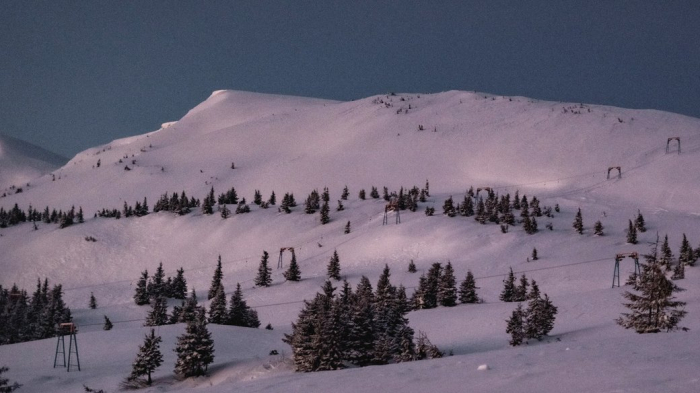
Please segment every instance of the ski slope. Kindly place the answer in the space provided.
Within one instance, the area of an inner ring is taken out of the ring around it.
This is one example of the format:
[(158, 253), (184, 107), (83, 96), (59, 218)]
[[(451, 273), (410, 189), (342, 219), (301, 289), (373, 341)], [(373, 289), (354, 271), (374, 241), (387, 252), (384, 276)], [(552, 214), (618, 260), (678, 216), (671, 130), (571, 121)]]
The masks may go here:
[(34, 179), (46, 174), (64, 165), (68, 161), (65, 158), (39, 147), (12, 137), (0, 134), (0, 190), (3, 193), (14, 193), (14, 189), (7, 189), (13, 186), (26, 188), (26, 184)]
[[(184, 331), (184, 325), (162, 326), (164, 365), (155, 373), (156, 384), (150, 391), (174, 391), (191, 388), (207, 392), (242, 391), (426, 391), (571, 391), (692, 392), (700, 388), (696, 360), (700, 354), (700, 296), (698, 267), (687, 269), (679, 298), (687, 302), (686, 331), (641, 336), (616, 325), (625, 288), (611, 288), (614, 253), (647, 250), (657, 235), (667, 234), (676, 255), (684, 232), (694, 248), (700, 244), (700, 120), (664, 112), (543, 101), (470, 92), (383, 95), (343, 102), (220, 90), (180, 119), (150, 133), (119, 140), (81, 152), (62, 167), (36, 180), (22, 193), (0, 198), (0, 207), (83, 207), (87, 222), (61, 230), (55, 225), (21, 225), (0, 230), (0, 285), (33, 288), (38, 276), (64, 285), (66, 300), (80, 329), (81, 373), (53, 369), (54, 339), (0, 347), (0, 364), (11, 367), (6, 377), (24, 384), (22, 391), (80, 391), (82, 384), (112, 392), (125, 377), (148, 328), (141, 327), (148, 308), (133, 304), (133, 289), (141, 271), (153, 272), (161, 261), (168, 276), (183, 266), (189, 286), (202, 294), (208, 290), (218, 254), (222, 256), (225, 287), (229, 295), (240, 281), (248, 304), (256, 308), (263, 326), (270, 322), (274, 331), (213, 326), (216, 357), (208, 378), (184, 381), (173, 379), (175, 337)], [(437, 360), (309, 374), (293, 373), (288, 347), (280, 341), (302, 306), (323, 285), (327, 262), (335, 249), (341, 257), (341, 273), (354, 287), (365, 274), (374, 285), (385, 263), (391, 268), (393, 285), (404, 284), (411, 295), (421, 273), (434, 262), (452, 262), (459, 282), (471, 269), (486, 303), (412, 312), (408, 315), (412, 328), (426, 332), (434, 344), (455, 355)], [(469, 187), (492, 187), (501, 194), (536, 196), (544, 207), (559, 204), (562, 212), (538, 220), (540, 232), (527, 236), (519, 225), (504, 235), (496, 224), (480, 225), (471, 218), (442, 216), (441, 205), (451, 195), (459, 203)], [(509, 346), (504, 324), (516, 304), (497, 301), (503, 278), (510, 268), (535, 280), (560, 310), (550, 339), (513, 349)], [(202, 200), (212, 186), (218, 195), (233, 186), (249, 203), (253, 212), (224, 219), (195, 212), (183, 217), (164, 212), (126, 219), (92, 218), (92, 212), (148, 199), (150, 207), (163, 192), (183, 191)], [(381, 225), (385, 201), (358, 198), (359, 189), (423, 186), (428, 179), (432, 196), (414, 212), (401, 211), (401, 224)], [(252, 284), (263, 249), (268, 251), (274, 268), (280, 247), (295, 247), (303, 281), (285, 283), (280, 270), (273, 270), (273, 287), (256, 289)], [(318, 214), (304, 215), (302, 202), (312, 189), (330, 188), (331, 223), (321, 226)], [(299, 204), (290, 215), (251, 204), (255, 189), (266, 199), (274, 189), (279, 203), (285, 192), (293, 192)], [(625, 244), (625, 229), (640, 210), (648, 227), (637, 245)], [(586, 231), (578, 236), (571, 227), (577, 209), (581, 207)], [(681, 137), (682, 151), (665, 153), (667, 137)], [(351, 191), (344, 211), (334, 211), (344, 185)], [(116, 323), (112, 332), (101, 331), (104, 314)], [(607, 235), (593, 236), (593, 223), (600, 219)], [(100, 305), (95, 311), (87, 308), (91, 291)], [(607, 179), (609, 166), (621, 166), (621, 179), (615, 172)], [(414, 275), (405, 271), (411, 259), (420, 271)], [(623, 278), (632, 271), (629, 259), (622, 263)], [(535, 246), (541, 260), (527, 262)], [(437, 210), (431, 218), (422, 213), (427, 205)], [(348, 220), (352, 226), (351, 234), (342, 233)], [(487, 363), (490, 370), (476, 370)], [(281, 355), (268, 355), (275, 348)]]

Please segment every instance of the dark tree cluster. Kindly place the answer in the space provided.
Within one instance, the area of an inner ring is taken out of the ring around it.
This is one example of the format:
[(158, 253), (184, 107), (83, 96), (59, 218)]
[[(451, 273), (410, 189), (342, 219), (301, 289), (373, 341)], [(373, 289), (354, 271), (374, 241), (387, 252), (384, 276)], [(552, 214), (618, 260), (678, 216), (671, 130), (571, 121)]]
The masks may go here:
[(330, 370), (344, 368), (347, 362), (359, 366), (409, 361), (432, 357), (441, 357), (442, 353), (425, 338), (418, 343), (414, 342), (414, 331), (408, 325), (408, 320), (404, 317), (410, 308), (403, 286), (397, 288), (391, 285), (389, 268), (385, 267), (374, 292), (368, 279), (363, 276), (354, 293), (348, 283), (344, 282), (341, 292), (337, 295), (330, 281), (326, 281), (321, 292), (311, 301), (307, 301), (296, 322), (292, 324), (292, 334), (286, 334), (283, 341), (291, 346), (296, 371), (311, 371)]
[(293, 193), (285, 193), (279, 208), (280, 211), (288, 214), (291, 213), (291, 208), (297, 206)]
[[(427, 274), (423, 274), (419, 280), (419, 285), (412, 296), (410, 302), (413, 309), (417, 310), (434, 308), (440, 306), (451, 307), (456, 305), (458, 300), (463, 303), (474, 303), (479, 302), (479, 298), (476, 293), (477, 288), (473, 276), (470, 271), (458, 290), (456, 286), (456, 281), (453, 268), (450, 262), (443, 268), (440, 263), (433, 263)], [(416, 269), (414, 264), (412, 270), (409, 264), (409, 271)]]
[(687, 313), (683, 308), (686, 303), (676, 300), (672, 294), (683, 290), (666, 277), (666, 270), (661, 260), (664, 256), (659, 257), (657, 250), (657, 245), (654, 245), (650, 254), (644, 255), (646, 261), (642, 265), (642, 271), (639, 277), (634, 276), (631, 280), (634, 284), (633, 288), (637, 293), (626, 291), (623, 295), (630, 303), (623, 303), (631, 312), (625, 313), (615, 321), (627, 329), (633, 328), (637, 333), (655, 333), (664, 330), (669, 331), (677, 328), (680, 321)]
[[(531, 296), (535, 296), (535, 294), (539, 294), (539, 289), (534, 279), (531, 284), (528, 280), (525, 274), (522, 274), (517, 285), (515, 275), (511, 267), (508, 277), (503, 281), (504, 287), (498, 298), (504, 302), (521, 302), (530, 299)], [(533, 287), (529, 289), (531, 285)]]
[(130, 217), (132, 216), (141, 217), (149, 214), (149, 207), (145, 196), (142, 203), (137, 201), (133, 207), (129, 205), (125, 200), (122, 211), (122, 217)]
[[(529, 202), (526, 195), (520, 198), (518, 190), (511, 202), (511, 194), (500, 195), (491, 189), (485, 189), (486, 194), (485, 199), (480, 192), (475, 192), (471, 186), (460, 203), (456, 203), (451, 196), (443, 203), (443, 214), (452, 217), (460, 216), (467, 217), (472, 217), (481, 224), (494, 223), (501, 226), (502, 233), (508, 233), (509, 227), (521, 223), (526, 233), (533, 234), (538, 231), (537, 217), (545, 216), (552, 217), (551, 207), (540, 207), (540, 201), (534, 196)], [(521, 220), (516, 220), (513, 209), (520, 210)]]
[(175, 277), (168, 277), (166, 280), (162, 264), (160, 263), (154, 275), (150, 278), (147, 270), (142, 271), (140, 279), (137, 282), (134, 296), (134, 300), (137, 305), (143, 305), (148, 304), (152, 300), (160, 297), (164, 298), (185, 299), (187, 292), (187, 285), (183, 268), (178, 269)]
[(177, 213), (179, 215), (184, 215), (190, 212), (194, 209), (200, 206), (200, 201), (195, 198), (188, 198), (184, 190), (179, 194), (174, 191), (170, 197), (166, 191), (154, 205), (153, 212), (165, 211)]
[(42, 282), (38, 279), (36, 290), (30, 297), (24, 289), (20, 289), (15, 285), (9, 290), (0, 287), (0, 344), (9, 344), (54, 337), (57, 324), (72, 322), (71, 312), (62, 299), (63, 292), (61, 284), (49, 288), (48, 278)]
[[(552, 303), (546, 294), (542, 298), (538, 292), (530, 294), (527, 309), (523, 310), (522, 305), (520, 302), (507, 321), (506, 333), (511, 334), (511, 340), (508, 342), (513, 346), (517, 346), (530, 339), (535, 339), (540, 340), (550, 332), (553, 328), (558, 310)], [(535, 292), (535, 285), (532, 292)]]
[(76, 223), (84, 223), (84, 218), (82, 208), (79, 208), (77, 213), (74, 206), (69, 210), (65, 212), (54, 209), (50, 210), (48, 206), (41, 212), (30, 205), (26, 212), (18, 207), (18, 204), (15, 204), (12, 209), (7, 211), (0, 207), (0, 228), (5, 228), (27, 222), (33, 222), (36, 230), (36, 222), (42, 222), (46, 224), (59, 224), (60, 228), (65, 228)]

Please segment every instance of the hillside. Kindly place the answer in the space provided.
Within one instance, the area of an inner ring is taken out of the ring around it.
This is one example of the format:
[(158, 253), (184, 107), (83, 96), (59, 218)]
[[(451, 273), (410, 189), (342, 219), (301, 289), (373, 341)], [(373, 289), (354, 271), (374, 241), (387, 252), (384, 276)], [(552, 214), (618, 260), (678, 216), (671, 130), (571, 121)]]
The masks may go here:
[(26, 187), (26, 183), (60, 167), (66, 163), (67, 159), (56, 154), (24, 141), (4, 135), (0, 134), (0, 191), (4, 192), (8, 192), (7, 188), (14, 186), (19, 187)]
[[(647, 250), (657, 235), (668, 235), (675, 256), (684, 232), (695, 248), (700, 242), (700, 120), (664, 112), (550, 102), (466, 92), (383, 95), (350, 102), (341, 102), (220, 90), (179, 120), (153, 132), (116, 141), (80, 153), (62, 167), (34, 181), (23, 192), (0, 199), (3, 208), (36, 206), (63, 209), (82, 206), (87, 222), (60, 230), (55, 224), (26, 224), (0, 229), (0, 285), (32, 289), (38, 276), (64, 285), (66, 301), (81, 329), (81, 356), (86, 368), (79, 374), (51, 368), (48, 362), (55, 348), (55, 340), (0, 346), (0, 363), (11, 367), (8, 377), (25, 384), (23, 391), (77, 391), (83, 383), (113, 392), (127, 371), (146, 330), (140, 326), (148, 308), (136, 306), (131, 297), (141, 270), (154, 271), (160, 261), (169, 276), (183, 266), (189, 287), (205, 294), (219, 254), (222, 258), (227, 295), (240, 281), (249, 304), (257, 309), (263, 326), (270, 322), (274, 332), (214, 326), (218, 352), (210, 378), (179, 383), (172, 378), (172, 344), (184, 325), (161, 327), (167, 363), (157, 372), (158, 392), (196, 386), (210, 392), (304, 390), (322, 392), (342, 380), (343, 391), (375, 391), (380, 381), (390, 390), (418, 393), (440, 382), (443, 391), (463, 391), (466, 375), (476, 391), (560, 391), (561, 380), (571, 380), (573, 391), (659, 391), (693, 391), (700, 383), (692, 374), (692, 359), (700, 355), (700, 307), (699, 268), (688, 268), (679, 298), (688, 302), (687, 331), (642, 336), (615, 326), (625, 288), (610, 288), (615, 253)], [(303, 299), (310, 299), (325, 281), (326, 264), (335, 249), (340, 254), (342, 273), (354, 287), (365, 274), (374, 285), (385, 263), (392, 269), (392, 283), (405, 285), (411, 293), (431, 263), (451, 261), (461, 282), (469, 268), (474, 274), (486, 303), (410, 312), (410, 326), (426, 332), (434, 343), (455, 356), (439, 360), (311, 374), (294, 373), (288, 361), (289, 347), (279, 341), (301, 309)], [(497, 301), (502, 279), (510, 268), (534, 278), (560, 309), (551, 340), (510, 349), (504, 322), (516, 305)], [(540, 232), (529, 236), (517, 225), (504, 235), (497, 224), (480, 225), (471, 217), (443, 217), (441, 204), (450, 196), (460, 203), (469, 187), (491, 187), (500, 194), (536, 196), (543, 206), (561, 206), (552, 218), (538, 217)], [(203, 199), (213, 186), (217, 195), (233, 187), (248, 201), (253, 212), (225, 218), (196, 211), (184, 216), (161, 212), (138, 218), (92, 218), (94, 212), (148, 199), (151, 208), (162, 193), (182, 192)], [(401, 211), (401, 224), (381, 225), (385, 200), (358, 199), (359, 190), (423, 187), (428, 179), (431, 197), (414, 212)], [(281, 270), (274, 270), (272, 288), (254, 288), (253, 279), (263, 250), (269, 251), (274, 268), (281, 247), (295, 247), (302, 274), (302, 282), (284, 282)], [(330, 189), (331, 223), (321, 226), (318, 214), (304, 215), (303, 199), (314, 189)], [(279, 203), (284, 193), (293, 192), (299, 205), (289, 214), (251, 204), (256, 189), (266, 200), (274, 189)], [(646, 219), (648, 231), (639, 235), (639, 245), (625, 243), (626, 224), (640, 211)], [(665, 152), (668, 137), (681, 137), (682, 153)], [(580, 236), (570, 227), (580, 207), (586, 230)], [(334, 209), (345, 185), (351, 193), (342, 212)], [(111, 333), (100, 330), (104, 314), (117, 323)], [(607, 235), (593, 236), (593, 223), (600, 219)], [(86, 308), (91, 291), (98, 298), (98, 310)], [(628, 259), (621, 264), (623, 280), (632, 270)], [(418, 265), (418, 274), (405, 272), (410, 259)], [(33, 354), (10, 363), (17, 350)], [(608, 166), (621, 166), (621, 178), (616, 171), (606, 178)], [(285, 351), (281, 358), (267, 356), (271, 348)], [(536, 246), (541, 260), (527, 260)], [(422, 214), (426, 207), (435, 207), (435, 217)], [(350, 235), (342, 232), (348, 220), (353, 225)], [(493, 370), (476, 372), (486, 362)], [(120, 342), (112, 348), (104, 342)], [(632, 352), (637, 362), (627, 361)]]

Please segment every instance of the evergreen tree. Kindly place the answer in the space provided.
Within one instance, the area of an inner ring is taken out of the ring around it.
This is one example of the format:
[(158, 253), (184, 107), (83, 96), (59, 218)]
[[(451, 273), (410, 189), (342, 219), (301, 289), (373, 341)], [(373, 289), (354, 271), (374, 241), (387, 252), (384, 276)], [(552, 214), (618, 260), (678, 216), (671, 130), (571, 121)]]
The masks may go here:
[(684, 232), (683, 238), (680, 249), (678, 259), (679, 264), (686, 266), (693, 266), (695, 262), (694, 253), (692, 248)]
[(661, 247), (660, 254), (659, 263), (665, 268), (663, 269), (667, 271), (671, 270), (671, 266), (673, 262), (673, 254), (669, 245), (668, 240), (668, 235), (665, 235), (664, 241)]
[(632, 311), (624, 314), (615, 321), (626, 329), (633, 328), (639, 333), (655, 333), (664, 329), (668, 331), (676, 328), (681, 319), (688, 313), (681, 308), (685, 306), (685, 302), (674, 300), (673, 293), (683, 290), (667, 279), (658, 258), (656, 246), (654, 246), (650, 254), (645, 255), (645, 261), (642, 265), (642, 272), (634, 289), (642, 293), (638, 294), (627, 291), (623, 296), (630, 302), (622, 304)]
[(438, 347), (431, 343), (425, 333), (419, 330), (419, 334), (417, 339), (415, 353), (416, 351), (415, 359), (418, 360), (440, 358), (445, 355), (438, 349)]
[(223, 219), (226, 219), (230, 217), (231, 215), (232, 214), (230, 209), (228, 208), (227, 207), (224, 203), (220, 210), (220, 214)]
[(333, 279), (337, 281), (341, 280), (340, 271), (340, 264), (339, 257), (335, 249), (333, 254), (329, 261), (327, 268), (327, 276), (329, 279)]
[(534, 261), (539, 259), (537, 249), (535, 248), (534, 247), (531, 255), (531, 259)]
[(584, 229), (581, 211), (581, 209), (579, 208), (574, 220), (573, 227), (576, 231), (577, 233), (582, 234), (583, 234), (583, 229)]
[(178, 377), (183, 378), (205, 375), (209, 364), (213, 363), (214, 355), (214, 343), (208, 330), (204, 310), (200, 309), (195, 320), (188, 322), (185, 333), (177, 338), (177, 345), (175, 349), (177, 356), (174, 372)]
[(208, 293), (207, 300), (210, 300), (214, 298), (221, 287), (223, 290), (222, 278), (223, 280), (222, 264), (221, 255), (218, 256), (217, 264)]
[(377, 188), (374, 186), (371, 187), (370, 197), (375, 198), (373, 199), (377, 199), (379, 198), (379, 194)]
[(273, 190), (269, 198), (268, 203), (270, 205), (275, 205), (276, 203), (276, 196), (274, 191)]
[(459, 293), (459, 301), (462, 303), (479, 303), (480, 299), (476, 293), (476, 289), (480, 289), (476, 285), (474, 276), (470, 270), (468, 270), (465, 280), (460, 284)]
[(684, 264), (679, 262), (679, 264), (678, 262), (673, 270), (673, 273), (671, 279), (673, 280), (677, 280), (684, 279), (685, 277), (685, 266)]
[(423, 276), (419, 279), (419, 285), (412, 298), (412, 302), (417, 309), (428, 309), (437, 307), (438, 303), (438, 295), (439, 285), (442, 268), (440, 263), (433, 263), (427, 274)]
[(539, 288), (535, 280), (532, 280), (531, 284), (531, 288), (530, 291), (527, 296), (527, 300), (537, 299), (540, 298), (540, 293)]
[(143, 376), (147, 376), (146, 385), (152, 385), (152, 380), (151, 375), (162, 363), (163, 357), (160, 351), (160, 343), (163, 341), (161, 337), (155, 335), (155, 330), (151, 329), (150, 335), (146, 335), (143, 345), (139, 346), (139, 351), (132, 365), (132, 370), (131, 375), (126, 379), (129, 381), (134, 381)]
[(513, 312), (509, 320), (507, 320), (507, 324), (506, 333), (511, 335), (511, 339), (509, 342), (511, 346), (516, 346), (521, 344), (525, 338), (525, 331), (524, 312), (520, 303), (519, 303), (517, 307)]
[(344, 229), (344, 234), (348, 234), (351, 233), (351, 225), (350, 221), (348, 221)]
[(104, 321), (103, 330), (107, 330), (106, 331), (113, 329), (113, 325), (110, 319), (105, 315), (104, 316)]
[(635, 219), (635, 226), (638, 231), (642, 233), (646, 232), (645, 221), (640, 211), (638, 209), (638, 214), (636, 218)]
[(538, 296), (529, 300), (527, 311), (525, 313), (525, 334), (526, 338), (540, 340), (552, 330), (556, 315), (558, 310), (551, 302), (546, 294), (544, 298)]
[(597, 236), (603, 236), (604, 234), (603, 229), (604, 231), (604, 228), (601, 222), (602, 221), (596, 221), (594, 225), (594, 235)]
[(300, 281), (301, 277), (300, 270), (294, 253), (292, 253), (292, 258), (287, 270), (288, 271), (285, 271), (283, 275), (286, 280), (291, 281)]
[(238, 283), (236, 289), (231, 298), (229, 307), (227, 324), (235, 326), (258, 328), (260, 325), (256, 311), (248, 306), (244, 299), (240, 285)]
[(147, 286), (150, 299), (151, 298), (164, 297), (165, 276), (163, 268), (162, 262), (160, 262), (158, 267), (151, 280), (148, 286)]
[(366, 198), (366, 194), (364, 189), (361, 189), (358, 194), (359, 199), (361, 200), (365, 200)]
[(522, 302), (520, 301), (525, 301), (527, 296), (528, 292), (529, 283), (525, 274), (522, 274), (518, 285), (515, 290), (515, 293), (513, 301)]
[(181, 266), (181, 268), (177, 270), (177, 273), (170, 286), (171, 288), (170, 292), (172, 297), (176, 299), (185, 299), (187, 292), (187, 284), (186, 280), (184, 276), (184, 270)]
[(260, 193), (260, 191), (256, 189), (254, 192), (254, 199), (253, 203), (257, 205), (261, 205), (262, 201), (261, 191)]
[(271, 269), (268, 265), (269, 254), (265, 251), (263, 251), (263, 255), (259, 266), (258, 273), (254, 281), (256, 286), (267, 287), (271, 285), (272, 281), (271, 273)]
[(439, 282), (437, 299), (439, 304), (446, 307), (452, 307), (456, 305), (457, 299), (456, 281), (451, 263), (449, 260), (442, 272)]
[(444, 203), (443, 206), (443, 214), (448, 216), (449, 217), (455, 217), (456, 215), (456, 211), (452, 197), (451, 195)]
[(632, 220), (629, 220), (629, 222), (627, 234), (627, 243), (633, 244), (637, 244), (637, 231), (635, 226), (633, 225)]
[(516, 295), (515, 276), (511, 267), (508, 277), (504, 281), (504, 288), (500, 294), (499, 299), (504, 302), (511, 302), (515, 301), (517, 294)]
[(21, 385), (15, 382), (15, 383), (10, 384), (9, 379), (2, 377), (2, 373), (9, 371), (8, 367), (3, 366), (1, 367), (0, 368), (0, 392), (5, 393), (9, 393), (21, 387)]
[(349, 191), (347, 186), (346, 184), (342, 192), (341, 197), (342, 200), (347, 200), (349, 195)]
[(320, 211), (320, 220), (322, 225), (324, 225), (330, 222), (329, 213), (329, 209), (328, 202), (324, 201)]
[(413, 260), (411, 259), (408, 266), (408, 272), (411, 273), (416, 273), (417, 271), (416, 266)]
[[(198, 312), (201, 307), (198, 306), (198, 300), (195, 289), (193, 289), (189, 297), (183, 302), (181, 310), (178, 317), (177, 322), (190, 322), (195, 320)], [(175, 312), (172, 313), (175, 314)]]
[(149, 312), (145, 321), (144, 326), (159, 326), (168, 324), (167, 303), (165, 297), (161, 296), (156, 296), (152, 301), (152, 308), (150, 312)]
[(210, 305), (209, 314), (209, 323), (218, 324), (225, 324), (228, 318), (227, 314), (227, 310), (226, 297), (223, 286), (219, 286), (215, 295)]
[(93, 293), (91, 292), (89, 303), (89, 308), (92, 309), (96, 309), (97, 307), (97, 303)]

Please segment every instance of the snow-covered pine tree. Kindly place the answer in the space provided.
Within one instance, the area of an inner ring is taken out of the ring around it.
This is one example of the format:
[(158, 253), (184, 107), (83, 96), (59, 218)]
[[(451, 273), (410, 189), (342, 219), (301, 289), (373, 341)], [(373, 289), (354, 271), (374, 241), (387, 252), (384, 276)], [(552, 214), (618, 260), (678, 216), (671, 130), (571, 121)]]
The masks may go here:
[(358, 194), (359, 199), (361, 200), (365, 200), (366, 198), (366, 194), (364, 189), (361, 189)]
[(516, 346), (521, 344), (525, 338), (525, 333), (524, 312), (520, 303), (519, 302), (517, 307), (512, 313), (511, 317), (507, 321), (506, 333), (511, 335), (511, 339), (509, 342), (511, 346)]
[(633, 225), (632, 220), (629, 220), (628, 228), (627, 233), (627, 243), (633, 244), (637, 244), (637, 230), (635, 226)]
[(106, 331), (113, 329), (113, 325), (110, 319), (105, 315), (104, 316), (104, 321), (103, 330), (107, 330)]
[(526, 300), (529, 300), (536, 299), (540, 298), (540, 291), (538, 285), (534, 279), (533, 279), (531, 283), (531, 287), (530, 291), (527, 295)]
[(379, 194), (377, 188), (374, 186), (371, 187), (370, 197), (374, 198), (375, 199), (379, 199)]
[(499, 299), (504, 302), (512, 302), (516, 300), (516, 296), (515, 276), (512, 269), (511, 267), (508, 277), (503, 281), (504, 287), (502, 291), (499, 296)]
[(344, 234), (348, 234), (351, 233), (351, 222), (349, 221), (347, 221), (347, 225), (346, 223), (344, 230)]
[(177, 270), (176, 276), (173, 280), (171, 284), (171, 296), (176, 299), (185, 299), (187, 292), (187, 285), (186, 280), (184, 276), (184, 270), (181, 266), (181, 268)]
[(660, 251), (659, 262), (664, 268), (667, 271), (671, 270), (671, 268), (673, 261), (673, 254), (668, 242), (668, 235), (666, 234)]
[(641, 233), (642, 233), (646, 232), (645, 221), (640, 211), (638, 209), (638, 214), (635, 219), (635, 226), (637, 230)]
[(604, 234), (603, 229), (604, 231), (604, 228), (601, 222), (602, 221), (596, 221), (594, 225), (594, 235), (597, 236), (603, 236)]
[(161, 261), (156, 271), (152, 277), (148, 286), (148, 293), (150, 298), (154, 298), (161, 297), (165, 296), (164, 292), (165, 276), (163, 266)]
[(147, 270), (144, 270), (142, 273), (140, 278), (137, 283), (135, 292), (134, 296), (134, 300), (137, 305), (144, 305), (149, 303), (148, 284), (149, 275)]
[(329, 206), (327, 201), (324, 201), (320, 211), (320, 221), (322, 225), (324, 225), (330, 222), (329, 212), (330, 210)]
[(337, 281), (341, 280), (340, 271), (340, 264), (339, 257), (335, 249), (333, 254), (329, 261), (327, 268), (327, 276), (329, 279), (333, 279)]
[(284, 278), (289, 281), (300, 281), (301, 277), (299, 266), (296, 260), (295, 254), (292, 252), (292, 258), (287, 270), (283, 274)]
[(347, 186), (346, 184), (342, 192), (341, 197), (342, 200), (347, 200), (349, 195), (349, 191)]
[(193, 289), (190, 295), (183, 303), (177, 322), (189, 322), (195, 320), (198, 312), (201, 307), (198, 305), (198, 301), (195, 289)]
[(671, 277), (672, 280), (677, 280), (684, 279), (685, 277), (685, 266), (684, 264), (679, 262), (679, 264), (678, 262), (673, 270), (673, 273)]
[(472, 270), (468, 270), (465, 280), (460, 284), (459, 293), (459, 299), (460, 303), (479, 303), (480, 299), (475, 290), (480, 288), (476, 287), (475, 279), (471, 271)]
[(443, 214), (448, 216), (449, 217), (455, 217), (456, 215), (456, 211), (452, 197), (451, 195), (444, 203), (443, 206)]
[(576, 215), (575, 219), (572, 226), (573, 226), (577, 233), (582, 234), (584, 229), (582, 217), (581, 210), (579, 207)]
[(225, 205), (227, 204), (223, 204), (220, 210), (220, 214), (223, 219), (226, 219), (230, 217), (232, 213), (231, 214), (231, 210)]
[(538, 252), (536, 248), (533, 248), (531, 256), (531, 259), (534, 261), (539, 259), (538, 254)]
[(513, 300), (517, 302), (525, 301), (528, 293), (529, 282), (525, 274), (522, 274), (519, 281), (519, 285), (516, 287)]
[(218, 256), (217, 264), (208, 293), (207, 300), (210, 300), (214, 298), (219, 290), (219, 288), (223, 288), (222, 279), (223, 279), (222, 264), (221, 255)]
[(177, 359), (174, 371), (179, 378), (187, 378), (197, 376), (205, 375), (209, 364), (213, 363), (214, 355), (214, 343), (208, 330), (204, 310), (200, 309), (197, 314), (195, 320), (188, 322), (185, 333), (177, 338), (177, 345), (174, 351), (177, 353)]
[(683, 233), (683, 238), (679, 252), (678, 261), (681, 264), (685, 266), (693, 266), (695, 262), (694, 253), (692, 248), (687, 238), (685, 233)]
[(416, 266), (413, 260), (411, 259), (408, 266), (408, 272), (411, 273), (416, 273), (417, 271)]
[(344, 209), (344, 207), (341, 200), (338, 200), (338, 204), (336, 210), (337, 211), (343, 211)]
[(263, 251), (263, 255), (259, 266), (258, 273), (254, 281), (256, 286), (266, 287), (270, 286), (272, 282), (271, 273), (271, 269), (268, 265), (269, 254), (265, 251)]
[(10, 370), (8, 368), (4, 366), (3, 366), (1, 367), (0, 368), (0, 392), (5, 393), (9, 393), (15, 390), (20, 388), (22, 385), (21, 385), (16, 382), (10, 384), (9, 379), (3, 377), (2, 374)]
[(215, 324), (225, 324), (227, 321), (227, 310), (226, 297), (223, 286), (219, 286), (215, 295), (210, 303), (209, 316), (208, 322)]
[(260, 205), (262, 202), (262, 198), (261, 193), (260, 191), (256, 189), (254, 192), (254, 199), (253, 203), (257, 205)]
[(168, 324), (167, 303), (165, 297), (161, 296), (157, 296), (152, 299), (152, 308), (148, 314), (145, 321), (144, 326), (159, 326)]
[(448, 261), (440, 276), (438, 288), (437, 301), (441, 306), (452, 307), (457, 304), (457, 296), (456, 281), (453, 268), (450, 261)]
[(276, 196), (274, 190), (273, 190), (268, 200), (268, 204), (271, 205), (275, 205), (276, 203)]
[(529, 339), (535, 339), (540, 340), (552, 330), (557, 312), (558, 312), (557, 308), (553, 305), (546, 294), (544, 298), (538, 297), (530, 299), (525, 315), (525, 337)]
[(97, 308), (97, 304), (96, 299), (94, 296), (93, 292), (91, 292), (89, 302), (89, 308), (91, 309), (95, 309)]
[(415, 350), (416, 354), (415, 359), (418, 360), (440, 358), (445, 355), (438, 349), (438, 347), (431, 343), (427, 336), (424, 332), (420, 331), (416, 340)]
[(437, 263), (433, 263), (427, 274), (419, 279), (419, 285), (413, 296), (412, 301), (416, 309), (428, 309), (437, 307), (438, 303), (437, 296), (438, 298), (438, 290), (442, 268), (441, 264), (436, 262)]
[(238, 283), (234, 292), (231, 297), (227, 317), (227, 325), (257, 328), (260, 324), (257, 318), (257, 313), (249, 307), (243, 297), (243, 296), (240, 284)]
[(658, 260), (657, 249), (658, 243), (652, 247), (651, 253), (644, 255), (646, 261), (642, 265), (642, 270), (635, 289), (642, 293), (638, 294), (627, 291), (622, 295), (630, 302), (622, 304), (632, 312), (623, 314), (616, 322), (627, 329), (632, 328), (639, 333), (655, 333), (665, 329), (669, 331), (677, 328), (678, 324), (687, 313), (683, 308), (686, 302), (676, 301), (672, 293), (682, 290), (666, 277), (663, 267)]
[(155, 335), (155, 330), (151, 329), (150, 333), (145, 336), (143, 345), (139, 346), (139, 351), (132, 365), (132, 371), (129, 377), (127, 377), (127, 383), (134, 382), (141, 377), (145, 375), (147, 378), (145, 382), (146, 385), (152, 385), (152, 379), (151, 375), (161, 364), (162, 366), (163, 357), (160, 351), (160, 343), (163, 341), (161, 337)]

